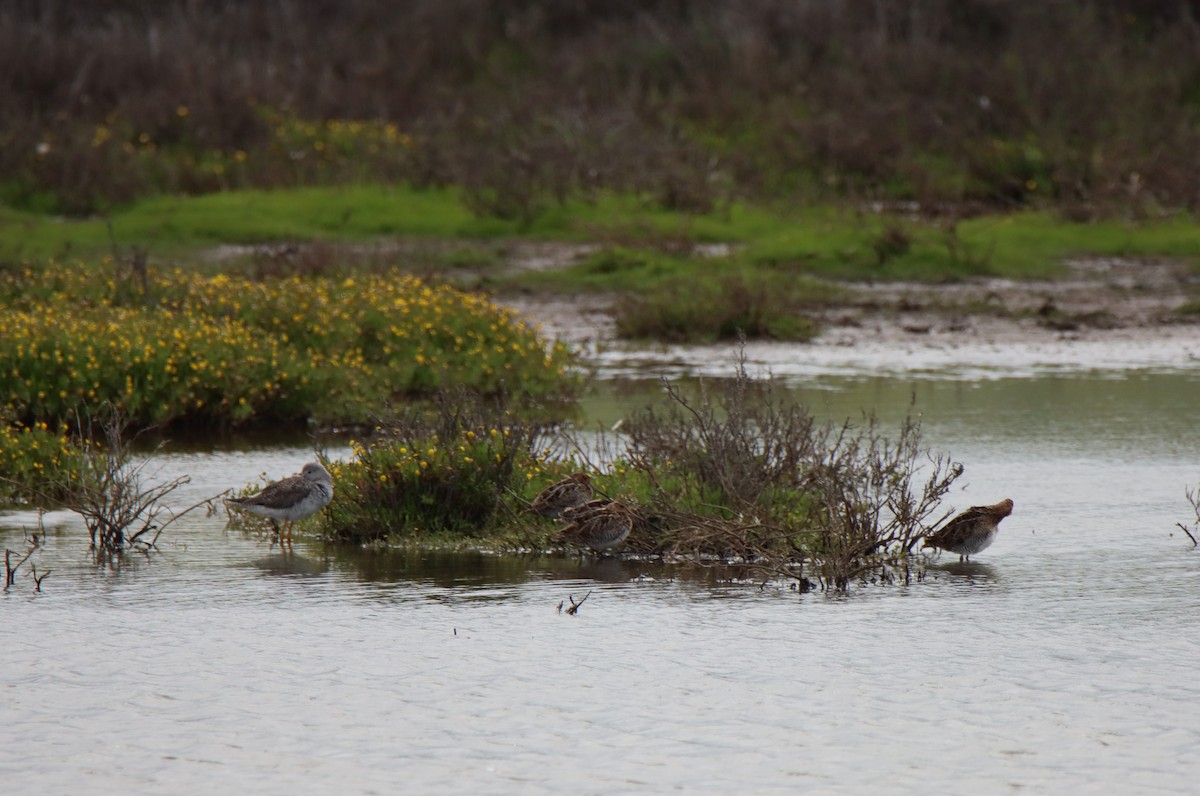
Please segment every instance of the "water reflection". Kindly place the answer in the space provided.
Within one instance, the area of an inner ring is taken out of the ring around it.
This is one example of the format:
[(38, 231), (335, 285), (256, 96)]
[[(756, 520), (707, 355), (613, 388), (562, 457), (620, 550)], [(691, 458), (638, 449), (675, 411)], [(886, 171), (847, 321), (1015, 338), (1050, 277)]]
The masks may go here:
[(306, 557), (293, 551), (283, 551), (275, 554), (253, 560), (249, 564), (266, 575), (290, 577), (311, 577), (324, 574), (330, 570), (329, 560)]
[[(579, 559), (575, 571), (574, 578), (594, 581), (600, 583), (622, 583), (636, 580), (644, 574), (647, 568), (639, 561), (626, 561), (614, 556), (586, 557)], [(559, 577), (568, 570), (563, 566), (555, 573), (551, 573), (555, 577)]]
[(938, 561), (928, 565), (925, 578), (947, 577), (973, 585), (986, 586), (996, 585), (1000, 582), (1000, 578), (995, 567), (986, 563), (975, 561)]
[(448, 588), (501, 584), (524, 583), (532, 578), (526, 558), (519, 556), (500, 556), (481, 551), (424, 550), (412, 547), (392, 548), (377, 548), (348, 545), (328, 544), (326, 548), (327, 554), (343, 573), (351, 573), (360, 580), (375, 583), (419, 583)]
[[(498, 588), (559, 584), (574, 587), (679, 583), (713, 598), (725, 597), (747, 589), (794, 590), (793, 586), (750, 566), (682, 561), (667, 562), (651, 557), (613, 555), (582, 555), (558, 552), (516, 554), (471, 550), (423, 550), (409, 547), (379, 548), (329, 544), (320, 547), (336, 572), (375, 587), (413, 586), (433, 588), (441, 596), (451, 593), (479, 600), (506, 600), (522, 594), (520, 588)], [(392, 588), (374, 589), (375, 594), (391, 595)]]

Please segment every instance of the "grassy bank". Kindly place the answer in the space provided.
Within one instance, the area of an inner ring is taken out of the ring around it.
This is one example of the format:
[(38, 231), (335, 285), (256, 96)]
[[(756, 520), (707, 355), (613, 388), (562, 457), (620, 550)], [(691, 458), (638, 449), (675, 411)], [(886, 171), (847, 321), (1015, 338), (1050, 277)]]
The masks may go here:
[(735, 203), (721, 212), (699, 214), (665, 210), (636, 195), (603, 195), (591, 201), (567, 201), (528, 225), (517, 220), (473, 215), (460, 191), (406, 186), (359, 185), (270, 191), (234, 191), (195, 197), (164, 197), (137, 201), (102, 218), (72, 220), (0, 208), (0, 258), (9, 262), (32, 258), (99, 255), (108, 252), (114, 243), (147, 247), (153, 255), (184, 261), (196, 260), (205, 249), (219, 245), (321, 240), (339, 242), (371, 241), (384, 237), (447, 239), (526, 239), (584, 241), (643, 252), (632, 257), (596, 259), (568, 274), (532, 275), (520, 283), (527, 286), (563, 285), (571, 289), (643, 288), (654, 281), (689, 275), (697, 260), (691, 253), (695, 244), (735, 243), (735, 261), (750, 266), (844, 279), (900, 279), (941, 280), (980, 275), (1026, 278), (1053, 277), (1066, 256), (1099, 256), (1200, 258), (1200, 225), (1183, 213), (1159, 220), (1071, 222), (1046, 212), (1026, 212), (958, 219), (921, 218), (887, 210)]

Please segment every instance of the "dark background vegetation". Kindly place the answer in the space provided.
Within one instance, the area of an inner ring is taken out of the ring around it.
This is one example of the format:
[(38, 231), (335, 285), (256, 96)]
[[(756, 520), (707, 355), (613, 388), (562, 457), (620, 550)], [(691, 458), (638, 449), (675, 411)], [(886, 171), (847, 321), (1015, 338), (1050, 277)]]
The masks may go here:
[[(12, 205), (58, 212), (90, 212), (149, 193), (362, 178), (362, 173), (310, 170), (266, 154), (277, 132), (264, 108), (306, 119), (366, 119), (391, 121), (414, 141), (403, 157), (381, 157), (366, 166), (370, 177), (462, 186), (477, 211), (502, 215), (533, 212), (537, 203), (609, 189), (639, 192), (669, 208), (705, 211), (738, 197), (795, 200), (916, 200), (927, 206), (1002, 208), (1049, 204), (1079, 217), (1200, 208), (1200, 4), (1178, 0), (693, 0), (273, 0), (8, 0), (0, 10), (0, 198)], [(186, 162), (135, 169), (138, 142), (166, 151), (245, 152), (245, 166), (214, 176)], [(104, 125), (124, 148), (95, 144), (95, 126)]]

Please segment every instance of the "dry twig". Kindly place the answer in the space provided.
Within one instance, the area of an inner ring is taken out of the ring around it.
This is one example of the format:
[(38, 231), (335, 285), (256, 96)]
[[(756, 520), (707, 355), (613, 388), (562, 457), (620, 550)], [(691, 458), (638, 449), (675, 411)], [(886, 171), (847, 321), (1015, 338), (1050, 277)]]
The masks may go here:
[(33, 554), (38, 547), (35, 545), (28, 550), (24, 556), (15, 565), (11, 563), (15, 551), (8, 549), (5, 550), (5, 558), (6, 576), (5, 589), (13, 585), (17, 571)]

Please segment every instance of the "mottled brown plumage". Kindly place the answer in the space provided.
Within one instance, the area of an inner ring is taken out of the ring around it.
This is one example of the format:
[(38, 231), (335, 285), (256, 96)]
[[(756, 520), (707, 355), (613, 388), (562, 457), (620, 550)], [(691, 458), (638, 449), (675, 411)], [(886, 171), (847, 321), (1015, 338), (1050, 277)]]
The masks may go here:
[(588, 473), (578, 472), (545, 488), (534, 500), (531, 505), (531, 510), (545, 517), (553, 519), (559, 517), (564, 510), (582, 505), (592, 498), (593, 492)]
[(1014, 503), (1010, 498), (993, 505), (972, 507), (950, 520), (938, 530), (925, 538), (923, 548), (940, 548), (960, 555), (960, 560), (969, 560), (970, 555), (982, 551), (992, 544), (998, 532), (998, 523), (1012, 513)]
[(569, 524), (584, 521), (613, 503), (612, 499), (605, 497), (590, 500), (581, 505), (568, 508), (563, 510), (559, 517), (560, 520)]
[(569, 522), (555, 537), (555, 541), (577, 544), (597, 550), (605, 550), (618, 546), (628, 537), (634, 521), (634, 513), (630, 508), (617, 501), (597, 500), (563, 513), (563, 518)]
[[(310, 462), (305, 464), (299, 475), (291, 476), (270, 484), (257, 494), (241, 498), (227, 498), (225, 502), (233, 508), (269, 518), (278, 527), (278, 521), (285, 521), (288, 541), (290, 541), (291, 522), (313, 516), (331, 501), (333, 494), (332, 477), (319, 462)], [(283, 530), (279, 538), (283, 541)]]

